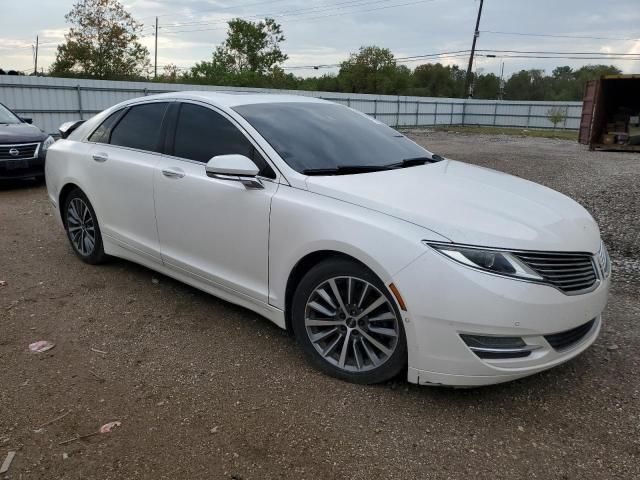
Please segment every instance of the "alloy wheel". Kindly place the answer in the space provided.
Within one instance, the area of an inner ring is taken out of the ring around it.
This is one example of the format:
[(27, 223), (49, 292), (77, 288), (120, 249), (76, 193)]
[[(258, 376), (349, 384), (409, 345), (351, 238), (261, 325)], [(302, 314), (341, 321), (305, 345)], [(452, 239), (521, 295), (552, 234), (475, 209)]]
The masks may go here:
[(69, 236), (74, 247), (82, 256), (90, 256), (94, 249), (96, 242), (96, 231), (94, 218), (88, 205), (83, 199), (77, 197), (72, 199), (69, 203), (67, 211), (67, 227)]
[(305, 328), (309, 339), (317, 352), (329, 363), (347, 372), (365, 372), (381, 366), (392, 356), (398, 344), (400, 326), (396, 312), (386, 295), (373, 285), (365, 280), (350, 276), (342, 276), (328, 279), (314, 289), (308, 299), (305, 308)]

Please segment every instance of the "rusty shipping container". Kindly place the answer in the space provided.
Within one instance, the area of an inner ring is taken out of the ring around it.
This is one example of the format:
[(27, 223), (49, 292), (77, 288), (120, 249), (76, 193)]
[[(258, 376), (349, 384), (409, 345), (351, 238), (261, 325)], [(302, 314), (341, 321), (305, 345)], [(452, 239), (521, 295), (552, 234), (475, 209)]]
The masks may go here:
[(588, 144), (592, 150), (640, 151), (640, 75), (633, 75), (609, 75), (587, 82), (584, 93), (582, 113), (579, 134), (579, 143)]

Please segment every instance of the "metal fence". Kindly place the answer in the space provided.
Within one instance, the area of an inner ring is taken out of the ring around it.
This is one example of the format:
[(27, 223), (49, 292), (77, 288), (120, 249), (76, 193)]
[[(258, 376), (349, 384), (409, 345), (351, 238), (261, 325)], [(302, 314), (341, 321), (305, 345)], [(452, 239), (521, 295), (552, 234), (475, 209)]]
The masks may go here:
[(456, 99), (444, 98), (377, 95), (229, 87), (160, 83), (128, 82), (40, 77), (0, 76), (0, 101), (20, 115), (33, 118), (34, 123), (47, 132), (54, 133), (60, 124), (68, 120), (85, 119), (121, 101), (136, 97), (181, 90), (196, 90), (275, 93), (284, 93), (316, 97), (344, 104), (369, 115), (389, 125), (396, 127), (463, 125), (534, 128), (555, 128), (548, 117), (550, 109), (559, 109), (565, 113), (564, 120), (556, 128), (574, 130), (579, 128), (582, 102), (534, 102)]

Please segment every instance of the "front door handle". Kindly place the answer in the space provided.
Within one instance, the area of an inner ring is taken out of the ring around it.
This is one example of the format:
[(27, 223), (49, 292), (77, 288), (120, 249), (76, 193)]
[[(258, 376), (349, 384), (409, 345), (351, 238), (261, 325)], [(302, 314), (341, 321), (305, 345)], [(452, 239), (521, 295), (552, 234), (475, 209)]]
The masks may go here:
[(93, 160), (97, 162), (103, 163), (103, 162), (107, 161), (108, 157), (108, 154), (106, 153), (100, 152), (98, 153), (94, 153), (92, 156)]
[(164, 169), (163, 168), (162, 173), (165, 177), (171, 178), (175, 178), (177, 179), (182, 178), (186, 175), (185, 174), (182, 170), (178, 169)]

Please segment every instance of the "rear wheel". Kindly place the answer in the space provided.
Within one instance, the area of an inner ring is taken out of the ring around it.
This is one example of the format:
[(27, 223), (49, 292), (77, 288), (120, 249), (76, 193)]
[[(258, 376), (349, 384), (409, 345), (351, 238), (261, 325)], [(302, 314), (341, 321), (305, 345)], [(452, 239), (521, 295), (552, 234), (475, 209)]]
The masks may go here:
[(378, 383), (394, 377), (406, 366), (406, 340), (400, 314), (386, 286), (367, 268), (355, 262), (342, 259), (334, 259), (322, 263), (311, 269), (301, 281), (294, 296), (292, 315), (295, 335), (310, 361), (321, 370), (333, 376), (356, 383)]
[(73, 249), (77, 256), (85, 262), (91, 264), (98, 264), (104, 261), (106, 257), (103, 247), (100, 230), (96, 215), (91, 204), (86, 196), (80, 189), (76, 188), (68, 194), (65, 200), (63, 210), (63, 215), (64, 223), (68, 238)]

